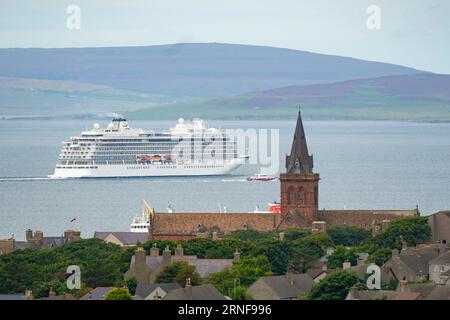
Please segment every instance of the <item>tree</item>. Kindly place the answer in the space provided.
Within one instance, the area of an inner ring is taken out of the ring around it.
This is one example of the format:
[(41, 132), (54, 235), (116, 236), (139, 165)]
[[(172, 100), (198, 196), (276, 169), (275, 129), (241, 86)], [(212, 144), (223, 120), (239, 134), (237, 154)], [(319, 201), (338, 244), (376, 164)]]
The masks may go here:
[(382, 266), (391, 258), (392, 254), (392, 249), (386, 248), (380, 248), (373, 253), (369, 255), (368, 260), (370, 262), (374, 263), (379, 266)]
[[(128, 268), (132, 253), (130, 250), (124, 250), (117, 245), (106, 243), (99, 239), (84, 239), (82, 240), (68, 243), (56, 248), (19, 250), (12, 253), (0, 256), (0, 292), (7, 293), (21, 292), (30, 289), (43, 291), (49, 289), (48, 283), (54, 281), (65, 283), (67, 275), (66, 270), (69, 265), (78, 265), (81, 270), (81, 277), (82, 285), (89, 287), (106, 286), (113, 286), (117, 280), (122, 279), (124, 273)], [(76, 294), (75, 290), (69, 292)], [(57, 291), (57, 285), (53, 290)]]
[(195, 238), (193, 239), (179, 242), (182, 246), (184, 250), (184, 254), (189, 255), (197, 255), (198, 258), (205, 258), (206, 254), (209, 250), (214, 249), (218, 246), (217, 245), (214, 240), (213, 240), (209, 238)]
[(308, 229), (304, 228), (296, 228), (294, 229), (288, 229), (284, 231), (285, 237), (286, 240), (290, 240), (291, 241), (300, 239), (310, 235), (311, 233), (312, 232)]
[(132, 297), (128, 290), (124, 288), (114, 288), (105, 296), (104, 300), (132, 300)]
[(420, 243), (423, 243), (430, 239), (431, 235), (431, 229), (428, 223), (427, 217), (412, 217), (410, 218), (404, 218), (395, 220), (391, 222), (387, 230), (376, 236), (373, 240), (378, 246), (386, 248), (396, 248), (400, 249), (401, 245), (401, 238), (406, 241), (409, 246), (415, 246)]
[(251, 248), (249, 254), (254, 256), (263, 255), (267, 257), (269, 261), (271, 266), (271, 270), (276, 274), (285, 274), (287, 270), (293, 251), (292, 243), (290, 241), (270, 240), (263, 239), (253, 243)]
[(137, 281), (135, 277), (125, 278), (125, 282), (130, 293), (130, 294), (134, 295), (137, 287)]
[[(234, 299), (245, 299), (248, 297), (242, 293), (261, 276), (270, 275), (270, 264), (266, 256), (256, 256), (258, 257), (243, 258), (236, 262), (230, 267), (219, 272), (213, 273), (208, 277), (208, 282), (212, 284), (222, 293), (229, 296)], [(236, 295), (234, 292), (236, 288)]]
[(268, 240), (276, 239), (279, 236), (274, 232), (262, 232), (251, 229), (246, 229), (248, 230), (242, 230), (234, 231), (228, 234), (226, 238), (231, 238), (238, 239), (244, 241), (253, 241), (265, 239)]
[(356, 273), (343, 270), (328, 275), (318, 283), (313, 286), (308, 296), (308, 299), (315, 300), (344, 300), (346, 297), (350, 288), (354, 285), (359, 281)]
[(200, 277), (196, 271), (194, 266), (190, 266), (187, 262), (183, 261), (177, 261), (173, 263), (164, 267), (157, 277), (156, 280), (157, 283), (171, 283), (176, 282), (183, 286), (186, 284), (186, 279), (189, 278), (191, 279), (191, 285), (198, 285), (200, 282)]
[(352, 265), (356, 265), (357, 263), (357, 255), (350, 250), (347, 250), (344, 246), (340, 245), (335, 247), (336, 248), (333, 254), (328, 257), (328, 267), (332, 269), (342, 268), (343, 264), (345, 261), (349, 261)]
[(366, 239), (371, 236), (371, 232), (368, 230), (362, 228), (349, 226), (342, 226), (340, 227), (329, 227), (326, 232), (330, 237), (336, 246), (337, 245), (350, 246), (354, 246), (358, 245)]
[(205, 252), (205, 258), (214, 259), (229, 259), (233, 258), (234, 253), (237, 249), (241, 254), (247, 254), (248, 250), (246, 243), (242, 240), (230, 238), (223, 239), (214, 241), (214, 247), (212, 247)]

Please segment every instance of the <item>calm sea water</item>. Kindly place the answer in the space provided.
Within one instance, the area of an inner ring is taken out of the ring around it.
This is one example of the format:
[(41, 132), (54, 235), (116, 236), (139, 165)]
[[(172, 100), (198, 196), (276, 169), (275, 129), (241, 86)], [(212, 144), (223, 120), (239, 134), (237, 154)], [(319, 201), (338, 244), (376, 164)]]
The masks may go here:
[[(25, 228), (42, 229), (46, 235), (60, 235), (66, 227), (79, 229), (84, 237), (91, 237), (94, 231), (128, 231), (131, 219), (142, 210), (141, 198), (146, 198), (158, 211), (165, 211), (168, 202), (172, 203), (177, 211), (218, 211), (226, 205), (228, 211), (253, 211), (256, 205), (266, 209), (267, 202), (279, 199), (279, 182), (246, 182), (245, 177), (257, 171), (255, 166), (245, 166), (238, 170), (235, 175), (222, 177), (50, 180), (45, 177), (52, 173), (59, 153), (62, 141), (93, 125), (91, 121), (0, 121), (0, 239), (14, 234), (19, 239), (24, 239)], [(450, 208), (450, 124), (436, 124), (385, 122), (349, 122), (305, 121), (305, 129), (310, 150), (314, 155), (316, 172), (321, 173), (320, 192), (320, 207), (330, 209), (413, 209), (417, 204), (424, 215)], [(296, 121), (208, 121), (209, 126), (228, 128), (263, 128), (280, 130), (280, 160), (289, 151)], [(130, 123), (133, 127), (142, 127), (148, 129), (166, 129), (175, 123), (164, 121), (137, 121)], [(72, 217), (78, 217), (76, 222), (70, 223)]]

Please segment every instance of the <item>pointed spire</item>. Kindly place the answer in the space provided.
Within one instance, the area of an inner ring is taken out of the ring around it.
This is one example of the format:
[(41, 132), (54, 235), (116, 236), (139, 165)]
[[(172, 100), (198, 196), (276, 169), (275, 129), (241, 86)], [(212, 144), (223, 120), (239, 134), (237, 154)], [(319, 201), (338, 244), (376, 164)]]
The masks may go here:
[(308, 154), (308, 149), (304, 129), (301, 115), (300, 106), (299, 109), (296, 127), (290, 155), (286, 157), (286, 173), (313, 173), (313, 156)]

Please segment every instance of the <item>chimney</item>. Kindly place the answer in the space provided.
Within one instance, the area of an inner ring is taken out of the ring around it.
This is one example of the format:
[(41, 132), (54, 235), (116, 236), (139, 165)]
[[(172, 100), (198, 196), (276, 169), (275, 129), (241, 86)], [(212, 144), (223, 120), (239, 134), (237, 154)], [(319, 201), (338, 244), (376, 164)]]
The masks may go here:
[(286, 274), (286, 278), (290, 285), (293, 285), (294, 283), (294, 276), (292, 272), (293, 271), (288, 270)]
[(135, 263), (136, 267), (137, 265), (141, 266), (145, 265), (146, 255), (145, 250), (141, 247), (140, 247), (135, 250)]
[(54, 287), (50, 287), (49, 296), (50, 300), (55, 300), (56, 294), (53, 288)]
[(193, 299), (192, 291), (191, 278), (186, 278), (186, 283), (185, 287), (188, 298), (186, 299), (191, 300)]
[(178, 256), (182, 256), (184, 255), (184, 251), (182, 246), (180, 245), (182, 244), (177, 244), (176, 250), (175, 251), (175, 255)]
[(64, 233), (64, 240), (65, 242), (69, 242), (76, 241), (81, 239), (81, 235), (80, 231), (70, 230), (65, 230)]
[(150, 256), (159, 256), (159, 248), (157, 247), (157, 243), (154, 243), (150, 251)]
[(31, 241), (33, 237), (33, 233), (32, 229), (27, 229), (26, 232), (26, 240), (27, 242)]
[(238, 262), (240, 259), (240, 254), (237, 249), (236, 250), (233, 255), (233, 260), (234, 262)]
[(217, 231), (213, 231), (215, 232), (212, 232), (212, 240), (218, 240), (218, 235)]
[(164, 266), (169, 265), (171, 262), (172, 257), (171, 256), (171, 251), (167, 245), (163, 252), (162, 257), (163, 255), (162, 264)]
[(398, 249), (394, 249), (393, 251), (392, 249), (392, 258), (398, 258), (399, 256), (399, 251)]
[(36, 244), (38, 247), (42, 247), (43, 243), (43, 241), (44, 235), (42, 231), (35, 231), (34, 235), (34, 239)]
[(26, 290), (25, 293), (25, 299), (27, 300), (31, 300), (33, 299), (33, 295), (32, 290)]
[(400, 292), (409, 292), (410, 290), (408, 286), (408, 282), (405, 277), (404, 279), (400, 281)]
[(285, 233), (284, 232), (280, 232), (279, 235), (279, 240), (282, 241), (285, 239)]
[(345, 261), (344, 261), (342, 266), (343, 270), (346, 270), (350, 268), (351, 267), (351, 263), (347, 260)]
[(322, 266), (322, 270), (325, 270), (323, 271), (327, 270), (327, 263), (324, 263)]

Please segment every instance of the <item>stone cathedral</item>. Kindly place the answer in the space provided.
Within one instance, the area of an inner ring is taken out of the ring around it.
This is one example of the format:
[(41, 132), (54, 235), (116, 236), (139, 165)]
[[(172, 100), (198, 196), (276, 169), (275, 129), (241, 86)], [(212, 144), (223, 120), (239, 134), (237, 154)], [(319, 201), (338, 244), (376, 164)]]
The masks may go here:
[(280, 174), (280, 193), (281, 213), (233, 213), (201, 212), (155, 213), (150, 223), (149, 234), (149, 239), (165, 239), (172, 240), (191, 239), (197, 237), (219, 237), (233, 231), (251, 229), (261, 231), (279, 231), (291, 228), (306, 227), (321, 231), (328, 226), (357, 226), (371, 230), (375, 233), (380, 231), (388, 225), (390, 220), (420, 215), (418, 209), (408, 210), (319, 210), (319, 173), (313, 172), (314, 162), (313, 156), (309, 154), (302, 118), (299, 110), (290, 154), (286, 156), (285, 172)]

